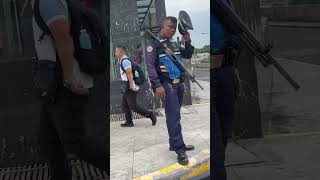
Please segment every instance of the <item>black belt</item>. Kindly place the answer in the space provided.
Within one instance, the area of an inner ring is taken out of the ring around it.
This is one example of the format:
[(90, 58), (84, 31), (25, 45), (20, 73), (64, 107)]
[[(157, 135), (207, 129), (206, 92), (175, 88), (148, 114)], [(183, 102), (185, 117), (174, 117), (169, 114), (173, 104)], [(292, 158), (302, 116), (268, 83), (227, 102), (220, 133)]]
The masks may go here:
[(219, 54), (221, 55), (211, 55), (211, 69), (219, 69), (224, 67), (229, 66), (235, 65), (236, 62), (235, 59), (226, 59), (225, 55), (223, 54)]
[(172, 84), (178, 84), (184, 81), (183, 80), (181, 77), (179, 78), (172, 79), (168, 78), (164, 78), (164, 81), (167, 82), (171, 83)]
[(171, 78), (171, 83), (174, 84), (179, 84), (181, 81), (182, 83), (181, 78), (176, 78), (172, 80)]

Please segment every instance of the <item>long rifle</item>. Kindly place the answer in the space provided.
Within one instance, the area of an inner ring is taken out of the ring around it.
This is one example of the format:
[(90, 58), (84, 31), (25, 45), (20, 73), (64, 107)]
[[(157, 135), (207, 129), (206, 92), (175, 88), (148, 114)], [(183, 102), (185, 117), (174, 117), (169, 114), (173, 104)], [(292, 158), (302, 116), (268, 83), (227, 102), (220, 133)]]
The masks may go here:
[(227, 28), (233, 32), (239, 34), (241, 40), (244, 44), (258, 59), (262, 64), (265, 68), (269, 65), (273, 65), (279, 72), (290, 84), (296, 91), (300, 88), (299, 84), (294, 80), (291, 77), (285, 69), (273, 58), (270, 53), (272, 47), (263, 45), (254, 35), (249, 29), (246, 25), (230, 6), (223, 0), (213, 0), (213, 9), (217, 15), (222, 21)]
[(201, 90), (205, 90), (204, 89), (195, 78), (195, 76), (190, 73), (186, 68), (179, 60), (174, 53), (167, 45), (165, 42), (159, 40), (150, 30), (146, 30), (146, 32), (152, 40), (153, 39), (157, 44), (157, 46), (162, 47), (160, 48), (164, 49), (167, 54), (171, 59), (174, 64), (181, 70), (190, 81), (197, 84), (201, 89)]

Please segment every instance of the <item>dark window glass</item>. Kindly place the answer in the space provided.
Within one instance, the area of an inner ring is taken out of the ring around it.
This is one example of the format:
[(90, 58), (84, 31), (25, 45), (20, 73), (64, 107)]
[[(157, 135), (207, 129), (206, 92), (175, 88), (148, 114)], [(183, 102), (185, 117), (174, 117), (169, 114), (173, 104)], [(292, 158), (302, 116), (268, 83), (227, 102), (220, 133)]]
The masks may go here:
[(29, 0), (4, 0), (0, 2), (0, 58), (2, 61), (4, 60), (20, 58), (31, 57), (35, 56), (34, 44), (32, 26), (32, 8)]
[(320, 0), (289, 0), (289, 4), (292, 5), (299, 5), (314, 4), (320, 4)]

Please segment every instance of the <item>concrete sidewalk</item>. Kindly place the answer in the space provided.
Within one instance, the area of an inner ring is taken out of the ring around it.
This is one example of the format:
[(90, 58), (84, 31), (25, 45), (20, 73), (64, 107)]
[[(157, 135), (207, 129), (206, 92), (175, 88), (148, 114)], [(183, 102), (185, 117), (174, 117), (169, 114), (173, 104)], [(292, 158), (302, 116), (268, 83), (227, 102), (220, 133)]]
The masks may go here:
[(296, 61), (289, 59), (277, 58), (278, 61), (301, 86), (300, 91), (295, 91), (277, 71), (273, 68), (269, 68), (265, 69), (260, 66), (258, 68), (258, 75), (261, 109), (263, 117), (262, 121), (265, 137), (260, 139), (241, 140), (236, 143), (230, 143), (227, 150), (226, 163), (228, 166), (228, 180), (317, 180), (320, 176), (320, 168), (319, 164), (320, 158), (320, 124), (319, 120), (320, 116), (319, 107), (320, 98), (319, 94), (320, 88), (318, 81), (320, 74), (320, 66), (318, 65)]
[(320, 74), (320, 66), (318, 65), (280, 58), (278, 58), (279, 63), (287, 70), (294, 80), (295, 80), (300, 84), (301, 88), (299, 91), (295, 91), (281, 75), (273, 68), (264, 69), (261, 67), (258, 68), (259, 76), (258, 76), (260, 96), (260, 106), (262, 114), (262, 123), (265, 135), (274, 134), (297, 133), (320, 132), (320, 120), (319, 122), (320, 114), (319, 108), (320, 102), (320, 98), (319, 94), (320, 90), (319, 78)]
[(184, 139), (186, 144), (192, 144), (195, 146), (195, 150), (187, 153), (189, 157), (189, 166), (182, 166), (177, 163), (177, 156), (175, 152), (169, 152), (168, 137), (163, 108), (160, 111), (163, 116), (159, 116), (157, 125), (152, 127), (150, 119), (140, 119), (134, 120), (135, 126), (132, 128), (124, 128), (120, 127), (121, 122), (112, 122), (110, 126), (110, 138), (111, 142), (110, 149), (111, 172), (110, 177), (111, 180), (149, 179), (178, 179), (182, 178), (187, 179), (193, 178), (199, 176), (204, 173), (208, 173), (210, 166), (210, 103), (204, 103), (195, 105), (182, 107), (181, 120)]
[(241, 146), (231, 143), (227, 152), (228, 180), (307, 180), (315, 180), (320, 178), (320, 168), (319, 164), (320, 158), (319, 154), (320, 150), (320, 132), (313, 132), (311, 133), (301, 133), (282, 135), (273, 135), (260, 139), (244, 140), (239, 142)]

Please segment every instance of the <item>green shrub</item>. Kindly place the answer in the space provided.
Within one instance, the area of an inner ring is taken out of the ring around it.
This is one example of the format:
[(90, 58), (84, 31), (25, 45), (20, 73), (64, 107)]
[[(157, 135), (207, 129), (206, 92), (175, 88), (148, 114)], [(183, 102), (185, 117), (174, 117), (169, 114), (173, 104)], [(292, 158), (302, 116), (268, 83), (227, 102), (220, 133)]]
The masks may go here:
[(210, 62), (210, 58), (208, 58), (210, 57), (206, 58), (200, 61), (202, 63), (209, 63)]

